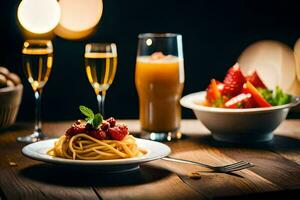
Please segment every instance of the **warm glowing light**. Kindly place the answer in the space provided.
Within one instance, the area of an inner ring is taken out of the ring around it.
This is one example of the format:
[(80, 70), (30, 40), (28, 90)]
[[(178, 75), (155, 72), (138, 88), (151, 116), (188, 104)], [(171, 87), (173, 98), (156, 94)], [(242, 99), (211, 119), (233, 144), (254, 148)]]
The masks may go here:
[(63, 27), (59, 24), (54, 30), (55, 34), (63, 38), (71, 40), (75, 40), (84, 38), (90, 35), (94, 32), (95, 28), (96, 27), (82, 31), (72, 31), (67, 29)]
[(298, 81), (300, 81), (300, 37), (296, 42), (294, 46), (294, 54), (296, 62), (296, 72)]
[(59, 24), (55, 29), (54, 32), (59, 36), (66, 39), (80, 39), (84, 38), (93, 33), (96, 27), (99, 22), (102, 15), (103, 7), (102, 0), (59, 0), (59, 4), (61, 8), (61, 18)]
[(59, 4), (61, 8), (61, 18), (59, 24), (63, 27), (71, 31), (73, 31), (78, 32), (87, 30), (92, 28), (97, 25), (100, 20), (102, 13), (103, 7), (102, 0), (59, 0)]
[(26, 49), (29, 45), (29, 42), (25, 41), (27, 42), (24, 42), (24, 46)]
[(241, 67), (242, 72), (245, 74), (249, 74), (255, 70), (256, 70), (261, 79), (265, 83), (268, 88), (273, 89), (277, 86), (280, 86), (283, 90), (288, 92), (293, 85), (296, 78), (296, 64), (294, 54), (292, 50), (287, 45), (277, 41), (263, 40), (252, 44), (243, 51), (238, 60)]
[(22, 0), (18, 8), (17, 14), (20, 24), (27, 30), (33, 33), (41, 34), (46, 33), (54, 29), (58, 23), (59, 21), (61, 12), (60, 11), (60, 7), (57, 1), (55, 0)]

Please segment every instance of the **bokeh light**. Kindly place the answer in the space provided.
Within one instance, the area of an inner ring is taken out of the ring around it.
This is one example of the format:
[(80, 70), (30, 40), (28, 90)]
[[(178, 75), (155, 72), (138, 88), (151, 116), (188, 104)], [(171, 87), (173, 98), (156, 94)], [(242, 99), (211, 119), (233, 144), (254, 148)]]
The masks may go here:
[(280, 86), (286, 92), (290, 90), (293, 85), (296, 78), (296, 64), (294, 56), (293, 50), (289, 48), (286, 44), (276, 41), (268, 40), (264, 40), (252, 44), (243, 51), (238, 60), (239, 63), (244, 74), (249, 74), (255, 70), (261, 78), (268, 88), (274, 89), (276, 86)]
[(60, 7), (57, 1), (55, 0), (22, 0), (18, 8), (17, 14), (20, 24), (28, 31), (38, 34), (43, 34), (49, 32), (54, 29), (57, 25), (59, 21), (61, 14)]
[(296, 66), (297, 78), (299, 82), (300, 80), (300, 37), (296, 42), (294, 46), (294, 53), (296, 62)]
[(96, 27), (82, 31), (72, 31), (68, 29), (65, 28), (59, 24), (54, 30), (55, 34), (65, 39), (73, 40), (82, 39), (90, 35), (94, 32), (95, 28)]
[(95, 27), (99, 22), (101, 18), (102, 14), (103, 8), (102, 0), (59, 0), (59, 4), (61, 8), (61, 18), (58, 25), (54, 31), (59, 36), (66, 39), (79, 39), (87, 36), (92, 33)]

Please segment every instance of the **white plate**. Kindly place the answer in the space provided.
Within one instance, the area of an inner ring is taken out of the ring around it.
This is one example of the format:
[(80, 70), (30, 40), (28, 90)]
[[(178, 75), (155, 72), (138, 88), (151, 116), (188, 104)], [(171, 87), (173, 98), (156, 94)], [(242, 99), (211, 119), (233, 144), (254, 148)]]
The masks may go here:
[(102, 160), (74, 160), (62, 158), (54, 157), (47, 154), (48, 150), (53, 147), (54, 143), (58, 139), (51, 139), (42, 141), (30, 144), (22, 148), (22, 152), (24, 155), (35, 160), (37, 160), (49, 163), (58, 164), (78, 166), (89, 166), (102, 167), (108, 169), (109, 171), (113, 170), (118, 171), (123, 171), (123, 170), (127, 171), (127, 168), (137, 168), (140, 163), (151, 161), (162, 158), (169, 155), (171, 152), (170, 148), (166, 145), (158, 142), (142, 139), (136, 139), (137, 144), (139, 147), (147, 150), (147, 154), (140, 157), (130, 158), (124, 159)]
[(287, 92), (290, 90), (296, 78), (296, 64), (293, 51), (286, 45), (278, 41), (264, 40), (255, 43), (251, 45), (243, 51), (238, 60), (239, 63), (244, 74), (248, 75), (256, 70), (259, 75), (268, 88), (274, 89), (276, 85), (280, 86), (282, 88)]

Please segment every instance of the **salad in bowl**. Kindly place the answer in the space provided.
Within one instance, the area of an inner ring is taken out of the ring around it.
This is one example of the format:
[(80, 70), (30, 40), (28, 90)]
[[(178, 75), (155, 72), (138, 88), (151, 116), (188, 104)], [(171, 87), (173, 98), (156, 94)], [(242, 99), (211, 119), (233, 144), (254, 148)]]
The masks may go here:
[(246, 143), (270, 141), (273, 137), (273, 130), (279, 126), (282, 121), (286, 119), (289, 109), (299, 103), (299, 98), (286, 93), (278, 86), (274, 90), (268, 89), (255, 70), (249, 75), (245, 75), (241, 72), (238, 62), (235, 65), (230, 68), (222, 82), (212, 79), (206, 90), (199, 92), (190, 94), (182, 98), (180, 102), (182, 106), (193, 110), (197, 118), (211, 131), (213, 138), (217, 140), (238, 143)]
[(206, 97), (204, 102), (202, 102), (204, 106), (223, 108), (256, 108), (277, 106), (287, 104), (292, 102), (292, 96), (283, 92), (283, 91), (278, 85), (273, 91), (267, 88), (255, 70), (251, 75), (245, 76), (241, 72), (238, 62), (234, 66), (229, 69), (222, 83), (214, 79), (212, 79), (209, 85), (206, 90)]

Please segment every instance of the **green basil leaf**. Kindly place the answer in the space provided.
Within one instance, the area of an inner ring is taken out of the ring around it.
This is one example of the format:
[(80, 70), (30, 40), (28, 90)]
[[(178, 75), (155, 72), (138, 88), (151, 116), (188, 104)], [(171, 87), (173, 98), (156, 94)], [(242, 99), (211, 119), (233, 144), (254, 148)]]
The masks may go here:
[(102, 115), (99, 113), (98, 113), (94, 116), (92, 124), (94, 128), (98, 128), (98, 126), (102, 123), (103, 119)]
[(92, 110), (89, 108), (85, 106), (81, 105), (80, 104), (79, 108), (82, 114), (89, 118), (94, 118), (94, 114)]
[(93, 126), (94, 126), (93, 123), (94, 118), (86, 118), (86, 121), (87, 123), (92, 125)]

